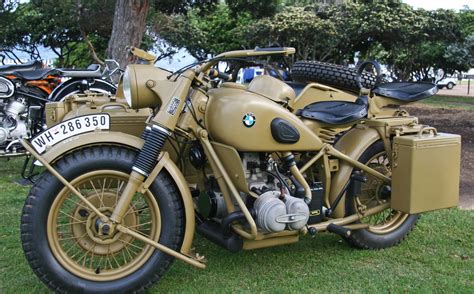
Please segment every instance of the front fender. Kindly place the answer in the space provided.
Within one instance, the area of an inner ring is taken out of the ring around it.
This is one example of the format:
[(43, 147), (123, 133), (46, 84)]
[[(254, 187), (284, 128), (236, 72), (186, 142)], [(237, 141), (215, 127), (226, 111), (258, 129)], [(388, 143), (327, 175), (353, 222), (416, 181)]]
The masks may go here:
[[(138, 150), (143, 147), (144, 141), (138, 137), (123, 133), (118, 132), (98, 131), (96, 132), (87, 133), (72, 137), (57, 144), (48, 149), (42, 156), (48, 163), (53, 163), (62, 157), (66, 154), (85, 147), (96, 145), (112, 145), (123, 146), (132, 149)], [(175, 182), (181, 196), (185, 211), (185, 233), (181, 249), (181, 253), (189, 255), (191, 248), (195, 230), (195, 218), (194, 207), (190, 191), (186, 181), (180, 170), (168, 156), (161, 160), (166, 160), (163, 167), (170, 175)]]

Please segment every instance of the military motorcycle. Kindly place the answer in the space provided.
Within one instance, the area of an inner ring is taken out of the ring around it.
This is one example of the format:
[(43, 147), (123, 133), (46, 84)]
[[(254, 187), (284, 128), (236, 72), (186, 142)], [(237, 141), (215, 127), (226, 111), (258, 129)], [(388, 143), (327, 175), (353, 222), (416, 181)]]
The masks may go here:
[(459, 195), (460, 155), (460, 136), (438, 132), (407, 113), (399, 106), (432, 96), (438, 90), (434, 84), (399, 83), (378, 84), (371, 88), (364, 88), (359, 77), (367, 64), (379, 68), (376, 62), (363, 63), (358, 72), (360, 90), (355, 101), (340, 100), (314, 102), (298, 108), (296, 92), (290, 85), (269, 76), (254, 79), (248, 87), (231, 83), (213, 83), (217, 62), (238, 58), (293, 53), (293, 48), (260, 48), (253, 50), (234, 51), (223, 53), (192, 68), (173, 73), (146, 65), (129, 65), (124, 73), (121, 91), (131, 109), (153, 108), (141, 137), (111, 130), (111, 115), (101, 112), (75, 117), (56, 124), (29, 141), (23, 139), (22, 144), (46, 169), (29, 193), (22, 213), (21, 236), (24, 254), (34, 272), (50, 288), (59, 292), (115, 292), (143, 291), (161, 279), (175, 258), (198, 268), (205, 268), (207, 260), (192, 250), (195, 231), (232, 252), (296, 243), (303, 234), (314, 235), (325, 231), (337, 234), (354, 247), (369, 249), (386, 248), (400, 243), (415, 226), (419, 213), (456, 206)]

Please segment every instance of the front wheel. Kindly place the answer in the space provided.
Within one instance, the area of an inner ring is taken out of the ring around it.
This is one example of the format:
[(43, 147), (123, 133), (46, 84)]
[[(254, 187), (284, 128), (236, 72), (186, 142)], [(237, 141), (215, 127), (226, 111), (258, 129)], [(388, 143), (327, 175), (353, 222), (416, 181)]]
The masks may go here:
[[(74, 194), (46, 171), (39, 181), (33, 186), (24, 206), (21, 225), (21, 238), (25, 255), (32, 269), (43, 282), (56, 292), (91, 292), (102, 293), (142, 291), (160, 279), (172, 262), (173, 258), (147, 244), (128, 235), (117, 232), (109, 236), (99, 235), (97, 231), (98, 216)], [(67, 155), (55, 164), (55, 168), (98, 209), (105, 214), (110, 216), (127, 182), (136, 153), (132, 150), (116, 147), (106, 146), (86, 148)], [(145, 195), (137, 193), (123, 219), (122, 225), (175, 250), (179, 250), (184, 234), (184, 213), (178, 191), (168, 174), (162, 171)]]
[[(416, 224), (419, 216), (415, 214), (411, 215), (389, 208), (379, 213), (371, 216), (361, 218), (361, 223), (366, 223), (370, 225), (367, 229), (355, 230), (346, 240), (351, 245), (358, 248), (369, 249), (382, 249), (397, 245), (406, 237)], [(376, 206), (390, 200), (390, 196), (388, 192), (391, 189), (380, 180), (370, 175), (366, 174), (367, 182), (363, 183), (359, 195), (348, 195), (347, 214), (362, 213), (368, 209)], [(369, 147), (362, 155), (359, 159), (359, 161), (387, 176), (391, 177), (391, 167), (383, 143), (380, 140)]]
[(446, 88), (450, 90), (453, 89), (454, 85), (454, 83), (450, 82), (449, 82), (446, 87), (448, 87)]

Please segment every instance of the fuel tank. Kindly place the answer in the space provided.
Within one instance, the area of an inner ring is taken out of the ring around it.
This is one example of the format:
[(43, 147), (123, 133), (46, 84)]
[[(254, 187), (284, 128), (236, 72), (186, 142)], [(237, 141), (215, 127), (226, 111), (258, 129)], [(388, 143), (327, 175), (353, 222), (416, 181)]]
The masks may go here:
[(232, 146), (239, 151), (311, 151), (320, 150), (323, 144), (320, 138), (313, 132), (295, 115), (277, 103), (261, 95), (237, 88), (218, 88), (210, 90), (205, 116), (205, 124), (213, 141)]

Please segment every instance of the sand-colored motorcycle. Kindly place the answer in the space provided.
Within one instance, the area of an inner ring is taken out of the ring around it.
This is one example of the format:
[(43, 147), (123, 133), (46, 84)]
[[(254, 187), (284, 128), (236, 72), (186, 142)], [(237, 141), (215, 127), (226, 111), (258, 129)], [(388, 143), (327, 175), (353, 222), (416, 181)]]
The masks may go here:
[[(198, 268), (206, 267), (206, 260), (191, 249), (195, 231), (232, 252), (294, 243), (304, 234), (314, 235), (326, 231), (338, 234), (355, 247), (370, 249), (386, 248), (400, 243), (416, 224), (419, 213), (455, 206), (458, 200), (460, 164), (460, 136), (440, 133), (433, 128), (421, 124), (399, 106), (433, 95), (437, 91), (434, 84), (394, 83), (377, 85), (371, 89), (362, 87), (355, 101), (322, 101), (298, 106), (294, 89), (282, 81), (267, 76), (254, 79), (248, 87), (231, 83), (214, 83), (215, 64), (229, 59), (292, 53), (293, 48), (260, 48), (253, 50), (225, 52), (192, 68), (172, 73), (147, 65), (129, 65), (122, 80), (123, 95), (132, 109), (153, 108), (153, 112), (141, 137), (110, 130), (112, 120), (106, 112), (74, 117), (55, 125), (23, 145), (47, 169), (31, 189), (23, 210), (21, 235), (26, 258), (39, 278), (53, 290), (73, 292), (116, 292), (143, 291), (161, 278), (175, 258)], [(367, 63), (363, 63), (358, 73), (359, 77)], [(376, 69), (378, 64), (369, 62)]]

